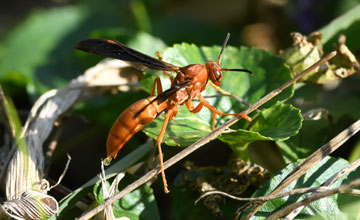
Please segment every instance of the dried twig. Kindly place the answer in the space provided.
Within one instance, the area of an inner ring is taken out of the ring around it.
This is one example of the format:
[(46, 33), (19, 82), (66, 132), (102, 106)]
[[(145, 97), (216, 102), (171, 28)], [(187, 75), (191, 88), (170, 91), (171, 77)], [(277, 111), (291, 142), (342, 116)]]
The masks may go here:
[[(164, 163), (164, 169), (166, 169), (190, 154), (204, 145), (217, 137), (223, 133), (227, 129), (238, 121), (241, 117), (234, 117), (204, 137), (200, 139), (171, 158)], [(121, 198), (125, 195), (137, 188), (148, 181), (156, 175), (160, 173), (159, 166), (154, 169), (150, 171), (136, 181), (129, 185), (120, 192), (113, 197), (110, 198), (102, 204), (98, 206), (81, 217), (77, 220), (83, 220), (88, 219), (104, 209), (107, 206), (112, 204)], [(319, 61), (301, 73), (297, 75), (292, 79), (285, 83), (277, 89), (274, 90), (252, 105), (241, 113), (245, 114), (249, 114), (250, 113), (280, 93), (286, 88), (301, 78), (315, 69), (319, 66), (323, 64), (336, 55), (335, 50), (324, 57)]]
[(340, 171), (336, 173), (332, 176), (326, 181), (320, 186), (329, 186), (331, 185), (345, 175), (351, 172), (360, 166), (360, 159), (359, 159), (355, 161), (341, 169)]
[(314, 192), (322, 192), (330, 189), (328, 188), (330, 187), (305, 187), (307, 188), (302, 188), (296, 189), (286, 192), (267, 196), (255, 197), (240, 197), (234, 196), (225, 192), (219, 191), (210, 191), (203, 194), (195, 201), (195, 205), (196, 204), (202, 199), (205, 197), (212, 195), (222, 195), (235, 200), (241, 201), (245, 201), (264, 202), (288, 196), (299, 194), (304, 194)]

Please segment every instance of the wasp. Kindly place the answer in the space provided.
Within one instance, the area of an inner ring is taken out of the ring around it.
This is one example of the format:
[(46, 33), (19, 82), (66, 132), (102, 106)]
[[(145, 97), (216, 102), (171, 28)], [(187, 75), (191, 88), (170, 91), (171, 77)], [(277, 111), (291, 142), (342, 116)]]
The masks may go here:
[[(251, 70), (243, 69), (229, 69), (220, 67), (222, 54), (231, 35), (228, 32), (218, 57), (217, 62), (210, 61), (205, 64), (192, 64), (181, 67), (166, 62), (162, 60), (159, 53), (159, 59), (149, 56), (131, 48), (115, 40), (99, 39), (88, 39), (78, 42), (75, 46), (76, 49), (107, 57), (123, 60), (139, 70), (143, 71), (147, 68), (167, 72), (175, 72), (176, 76), (171, 79), (171, 87), (164, 92), (159, 77), (154, 80), (151, 96), (140, 100), (133, 104), (124, 111), (120, 115), (111, 128), (107, 141), (107, 154), (106, 163), (110, 163), (116, 156), (119, 151), (127, 141), (145, 125), (151, 122), (163, 112), (166, 114), (164, 122), (157, 139), (160, 163), (160, 168), (164, 186), (165, 193), (169, 192), (163, 166), (163, 159), (161, 145), (167, 125), (176, 115), (178, 111), (178, 106), (185, 104), (188, 110), (193, 113), (198, 113), (204, 106), (212, 111), (212, 128), (215, 129), (215, 121), (216, 115), (228, 115), (239, 116), (251, 122), (251, 117), (241, 113), (222, 113), (213, 106), (209, 104), (200, 93), (205, 90), (209, 80), (212, 86), (217, 89), (221, 84), (223, 76), (222, 71), (235, 71), (246, 72), (252, 74)], [(195, 106), (192, 100), (196, 98), (200, 100), (199, 104)], [(158, 96), (154, 96), (156, 88)]]

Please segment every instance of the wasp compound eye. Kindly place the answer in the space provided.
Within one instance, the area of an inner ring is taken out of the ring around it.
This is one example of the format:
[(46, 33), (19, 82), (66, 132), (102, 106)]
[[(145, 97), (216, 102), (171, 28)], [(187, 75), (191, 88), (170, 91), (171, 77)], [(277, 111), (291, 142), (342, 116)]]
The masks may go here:
[(222, 80), (221, 79), (221, 72), (217, 69), (213, 69), (212, 71), (216, 81)]

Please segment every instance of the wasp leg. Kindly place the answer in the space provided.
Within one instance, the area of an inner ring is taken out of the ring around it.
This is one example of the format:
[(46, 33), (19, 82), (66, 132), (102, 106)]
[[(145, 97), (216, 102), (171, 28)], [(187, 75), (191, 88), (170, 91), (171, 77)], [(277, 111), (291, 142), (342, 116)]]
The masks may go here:
[(174, 106), (172, 109), (171, 106), (169, 109), (166, 113), (165, 119), (162, 127), (157, 139), (157, 144), (159, 153), (160, 167), (162, 179), (163, 180), (164, 190), (165, 193), (169, 193), (170, 191), (168, 190), (166, 177), (165, 175), (163, 161), (163, 156), (161, 147), (161, 143), (163, 139), (166, 130), (169, 120), (170, 122), (177, 113), (177, 106)]
[(202, 109), (203, 105), (204, 104), (200, 103), (195, 107), (194, 106), (194, 102), (193, 104), (192, 100), (187, 100), (185, 103), (188, 110), (193, 113), (197, 113)]
[(199, 96), (198, 95), (201, 104), (208, 108), (213, 112), (212, 117), (212, 129), (215, 130), (215, 121), (216, 115), (227, 115), (238, 116), (243, 118), (250, 122), (253, 120), (248, 116), (242, 113), (223, 113), (218, 110), (214, 107), (209, 104), (202, 96), (200, 93)]
[(157, 95), (162, 93), (163, 91), (161, 81), (159, 77), (158, 77), (154, 80), (152, 89), (151, 94), (151, 96), (154, 96), (155, 94), (155, 88), (157, 88)]

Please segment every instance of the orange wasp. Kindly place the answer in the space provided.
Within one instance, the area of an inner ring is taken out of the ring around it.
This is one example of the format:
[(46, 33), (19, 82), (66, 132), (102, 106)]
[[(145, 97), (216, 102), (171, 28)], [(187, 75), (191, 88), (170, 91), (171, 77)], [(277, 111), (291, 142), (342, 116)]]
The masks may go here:
[[(213, 83), (210, 84), (217, 90), (222, 81), (222, 71), (240, 71), (252, 74), (252, 72), (246, 69), (226, 69), (220, 67), (221, 60), (221, 56), (227, 44), (230, 34), (228, 33), (222, 47), (218, 57), (217, 63), (210, 61), (205, 64), (192, 64), (181, 67), (162, 61), (159, 53), (160, 60), (149, 56), (128, 47), (119, 42), (113, 40), (99, 39), (88, 39), (78, 42), (75, 46), (76, 49), (112, 58), (120, 59), (128, 63), (134, 67), (143, 71), (147, 68), (163, 71), (169, 71), (177, 73), (176, 77), (172, 80), (170, 89), (163, 92), (162, 85), (159, 77), (154, 80), (151, 96), (135, 103), (125, 110), (118, 118), (111, 128), (107, 141), (107, 157), (104, 162), (110, 163), (116, 156), (119, 151), (128, 140), (145, 125), (154, 120), (160, 113), (165, 112), (166, 114), (163, 125), (157, 139), (157, 143), (159, 154), (160, 166), (164, 187), (165, 194), (169, 192), (165, 176), (163, 165), (163, 158), (161, 149), (161, 145), (167, 125), (176, 115), (178, 111), (178, 106), (185, 104), (188, 110), (193, 113), (198, 113), (204, 106), (208, 108), (213, 112), (212, 117), (212, 128), (215, 129), (215, 121), (216, 115), (227, 115), (240, 116), (251, 122), (251, 118), (241, 113), (223, 113), (218, 110), (207, 102), (201, 94), (205, 89), (209, 80)], [(195, 107), (192, 101), (195, 97), (199, 99), (200, 103)], [(155, 97), (155, 87), (159, 95)]]

